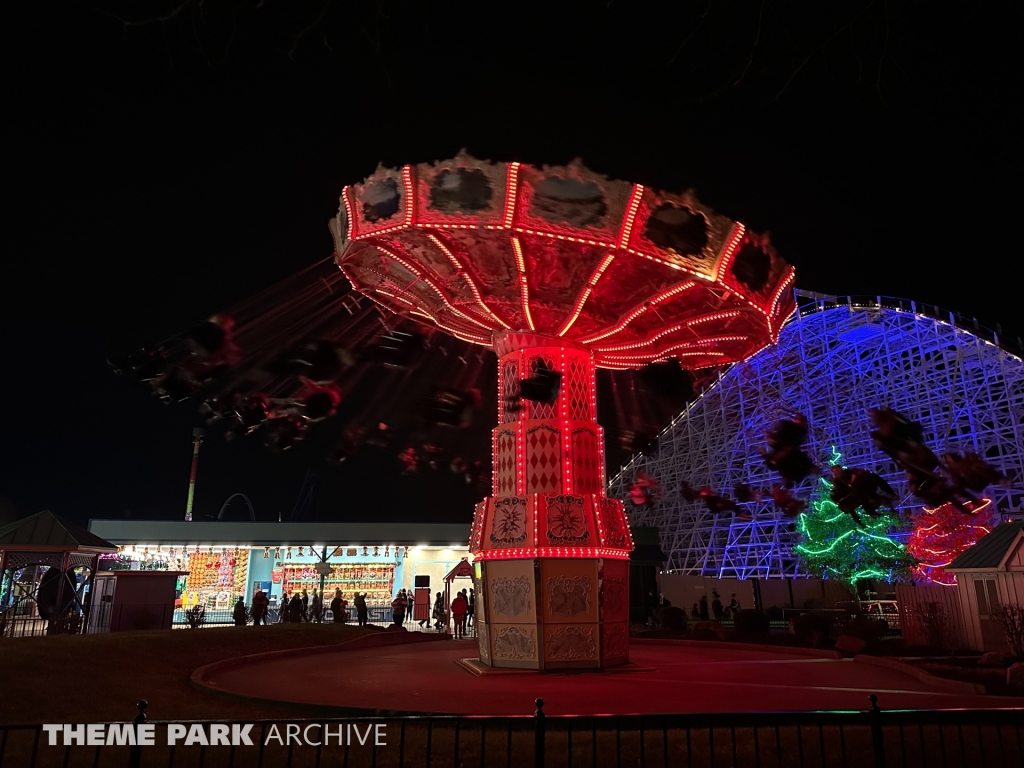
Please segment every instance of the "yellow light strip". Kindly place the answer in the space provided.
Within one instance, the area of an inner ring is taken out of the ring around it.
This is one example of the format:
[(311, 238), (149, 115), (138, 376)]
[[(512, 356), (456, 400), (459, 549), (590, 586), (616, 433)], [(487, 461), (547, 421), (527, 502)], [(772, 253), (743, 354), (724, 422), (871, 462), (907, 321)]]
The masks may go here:
[(405, 192), (405, 225), (410, 228), (414, 222), (414, 203), (415, 199), (414, 192), (412, 174), (412, 166), (407, 165), (402, 168), (403, 185)]
[(504, 218), (504, 228), (510, 228), (513, 222), (515, 206), (518, 190), (518, 175), (520, 164), (519, 162), (514, 162), (509, 164), (507, 169), (506, 192), (506, 196)]
[(414, 266), (393, 252), (377, 244), (375, 244), (379, 251), (386, 254), (403, 266), (417, 277), (419, 281), (423, 282), (437, 294), (447, 309), (457, 316), (475, 325), (486, 332), (491, 333), (491, 329), (478, 320), (464, 313), (456, 307), (452, 305), (444, 294), (433, 282), (430, 278), (424, 275)]
[(457, 271), (458, 275), (462, 276), (468, 285), (476, 301), (488, 316), (490, 316), (497, 324), (506, 329), (510, 329), (510, 326), (493, 312), (485, 303), (479, 290), (471, 274), (464, 267), (451, 250), (433, 233), (429, 233), (428, 238), (449, 260), (453, 265)]
[(635, 184), (633, 188), (621, 231), (616, 246), (623, 249), (629, 241), (637, 210), (641, 201), (644, 189), (643, 185)]
[(631, 322), (655, 305), (697, 285), (694, 281), (684, 281), (668, 289), (649, 302), (643, 302), (614, 327), (600, 334), (581, 339), (581, 343), (592, 343), (606, 338), (621, 331)]
[(718, 268), (714, 277), (715, 282), (719, 281), (723, 274), (727, 269), (746, 231), (746, 226), (739, 222), (735, 222), (733, 227), (732, 234), (723, 250), (722, 258), (719, 261)]
[(572, 326), (578, 318), (582, 311), (584, 305), (591, 294), (594, 288), (615, 257), (614, 253), (610, 253), (605, 256), (593, 273), (587, 284), (581, 292), (572, 313), (567, 319), (557, 334), (559, 337), (563, 336)]
[(521, 299), (523, 313), (530, 330), (536, 330), (529, 307), (529, 291), (525, 260), (522, 251), (518, 236), (512, 234), (511, 241), (519, 272)]
[(720, 319), (726, 319), (742, 314), (741, 310), (731, 310), (702, 316), (670, 327), (649, 338), (626, 344), (596, 347), (594, 351), (601, 352), (621, 351), (631, 349), (635, 349), (652, 344), (659, 339), (669, 334), (685, 328)]

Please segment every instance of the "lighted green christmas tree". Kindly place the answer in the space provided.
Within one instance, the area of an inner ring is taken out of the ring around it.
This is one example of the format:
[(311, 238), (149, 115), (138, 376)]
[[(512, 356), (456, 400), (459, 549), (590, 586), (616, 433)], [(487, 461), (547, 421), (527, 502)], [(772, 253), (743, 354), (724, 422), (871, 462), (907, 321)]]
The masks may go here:
[[(810, 509), (797, 518), (797, 527), (802, 536), (802, 542), (794, 547), (806, 572), (827, 578), (841, 580), (852, 585), (861, 580), (879, 579), (891, 582), (909, 580), (915, 560), (907, 552), (905, 546), (893, 537), (903, 526), (897, 514), (890, 512), (874, 517), (860, 511), (860, 525), (852, 516), (841, 511), (831, 499), (832, 485), (830, 480), (822, 478), (810, 501)], [(833, 446), (829, 466), (842, 466), (842, 455)]]

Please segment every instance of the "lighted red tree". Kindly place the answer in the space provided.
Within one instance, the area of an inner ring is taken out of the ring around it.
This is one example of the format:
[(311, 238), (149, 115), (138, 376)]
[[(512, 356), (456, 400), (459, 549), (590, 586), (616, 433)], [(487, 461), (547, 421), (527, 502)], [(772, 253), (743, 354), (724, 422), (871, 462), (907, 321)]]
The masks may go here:
[(944, 570), (955, 558), (975, 543), (999, 523), (1000, 516), (989, 499), (985, 499), (974, 514), (966, 515), (949, 503), (934, 509), (924, 508), (914, 515), (913, 529), (906, 546), (908, 552), (920, 562), (912, 569), (915, 579), (948, 585), (955, 585), (955, 577)]

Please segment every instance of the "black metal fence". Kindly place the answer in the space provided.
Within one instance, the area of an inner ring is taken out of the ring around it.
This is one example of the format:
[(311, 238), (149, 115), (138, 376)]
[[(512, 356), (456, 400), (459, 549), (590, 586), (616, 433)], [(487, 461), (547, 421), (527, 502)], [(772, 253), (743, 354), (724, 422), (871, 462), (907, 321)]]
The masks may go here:
[[(367, 615), (367, 623), (376, 626), (390, 626), (393, 622), (393, 609), (389, 606), (368, 606)], [(233, 612), (229, 610), (218, 611), (206, 610), (204, 626), (216, 627), (234, 624)], [(406, 617), (403, 626), (410, 631), (436, 631), (434, 619), (424, 620), (423, 624), (416, 620)], [(188, 623), (183, 609), (174, 610), (173, 627), (187, 627)], [(272, 608), (265, 618), (265, 624), (281, 624), (282, 617), (278, 610)], [(352, 625), (358, 624), (355, 608), (348, 608), (345, 623)], [(333, 611), (325, 609), (321, 623), (331, 624), (334, 620)], [(473, 624), (471, 622), (467, 628), (472, 635)], [(312, 617), (305, 617), (304, 622), (312, 622)]]
[[(383, 626), (387, 626), (393, 624), (393, 609), (389, 606), (367, 606), (367, 617), (368, 623)], [(231, 610), (214, 612), (207, 610), (207, 617), (217, 616), (216, 620), (212, 621), (208, 617), (208, 623), (233, 623)], [(267, 613), (267, 623), (281, 623), (281, 606), (273, 605)], [(346, 612), (346, 623), (353, 624), (357, 623), (357, 613), (355, 608), (350, 606)], [(326, 607), (323, 611), (323, 623), (333, 623), (334, 617), (333, 612)], [(180, 611), (176, 611), (175, 624), (178, 624), (177, 613), (182, 613), (182, 623), (184, 623), (184, 614)], [(409, 625), (411, 620), (406, 618), (405, 625)]]
[[(120, 631), (165, 627), (182, 628), (190, 627), (184, 609), (164, 603), (156, 604), (124, 605), (101, 604), (91, 607), (88, 619), (75, 612), (53, 623), (39, 617), (34, 609), (21, 613), (10, 610), (0, 616), (0, 637), (19, 637), (42, 636), (49, 634), (91, 634)], [(202, 627), (232, 626), (234, 622), (233, 609), (218, 610), (206, 609)], [(368, 624), (385, 627), (393, 624), (393, 612), (390, 606), (368, 606)], [(428, 620), (421, 626), (419, 621), (406, 617), (403, 626), (410, 631), (436, 631), (433, 619)], [(281, 623), (280, 612), (274, 607), (265, 618), (265, 624)], [(346, 624), (357, 625), (357, 616), (354, 608), (348, 608)], [(333, 623), (333, 614), (328, 608), (323, 614), (323, 623)], [(470, 622), (468, 635), (474, 635), (473, 624)]]
[(39, 725), (0, 727), (0, 767), (41, 768), (52, 766), (136, 767), (215, 766), (382, 768), (409, 766), (585, 768), (612, 766), (711, 768), (917, 768), (1019, 768), (1024, 764), (1023, 709), (882, 711), (871, 696), (873, 706), (865, 712), (816, 712), (808, 713), (545, 716), (541, 699), (532, 717), (419, 716), (253, 722), (248, 735), (253, 744), (209, 745), (188, 742), (195, 725), (209, 741), (213, 736), (212, 722), (179, 723), (177, 744), (168, 746), (169, 723), (153, 723), (153, 746), (64, 746), (62, 731), (52, 736)]
[(24, 637), (43, 636), (53, 634), (77, 634), (83, 631), (83, 618), (80, 614), (74, 613), (52, 621), (40, 617), (35, 611), (33, 606), (32, 612), (18, 613), (12, 608), (0, 615), (0, 637)]

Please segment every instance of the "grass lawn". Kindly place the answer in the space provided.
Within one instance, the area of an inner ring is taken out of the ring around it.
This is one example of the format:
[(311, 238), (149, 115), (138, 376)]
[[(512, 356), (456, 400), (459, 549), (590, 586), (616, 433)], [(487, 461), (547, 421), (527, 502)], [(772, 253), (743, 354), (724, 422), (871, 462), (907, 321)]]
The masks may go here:
[(0, 640), (0, 656), (3, 660), (3, 670), (0, 674), (0, 724), (67, 723), (132, 720), (136, 713), (135, 703), (142, 698), (149, 702), (148, 716), (153, 720), (216, 719), (268, 719), (299, 716), (294, 712), (243, 703), (205, 693), (192, 687), (189, 680), (192, 671), (205, 664), (237, 656), (277, 650), (298, 649), (344, 642), (371, 631), (348, 625), (282, 624), (265, 627), (235, 627), (129, 632), (76, 636), (65, 635)]

